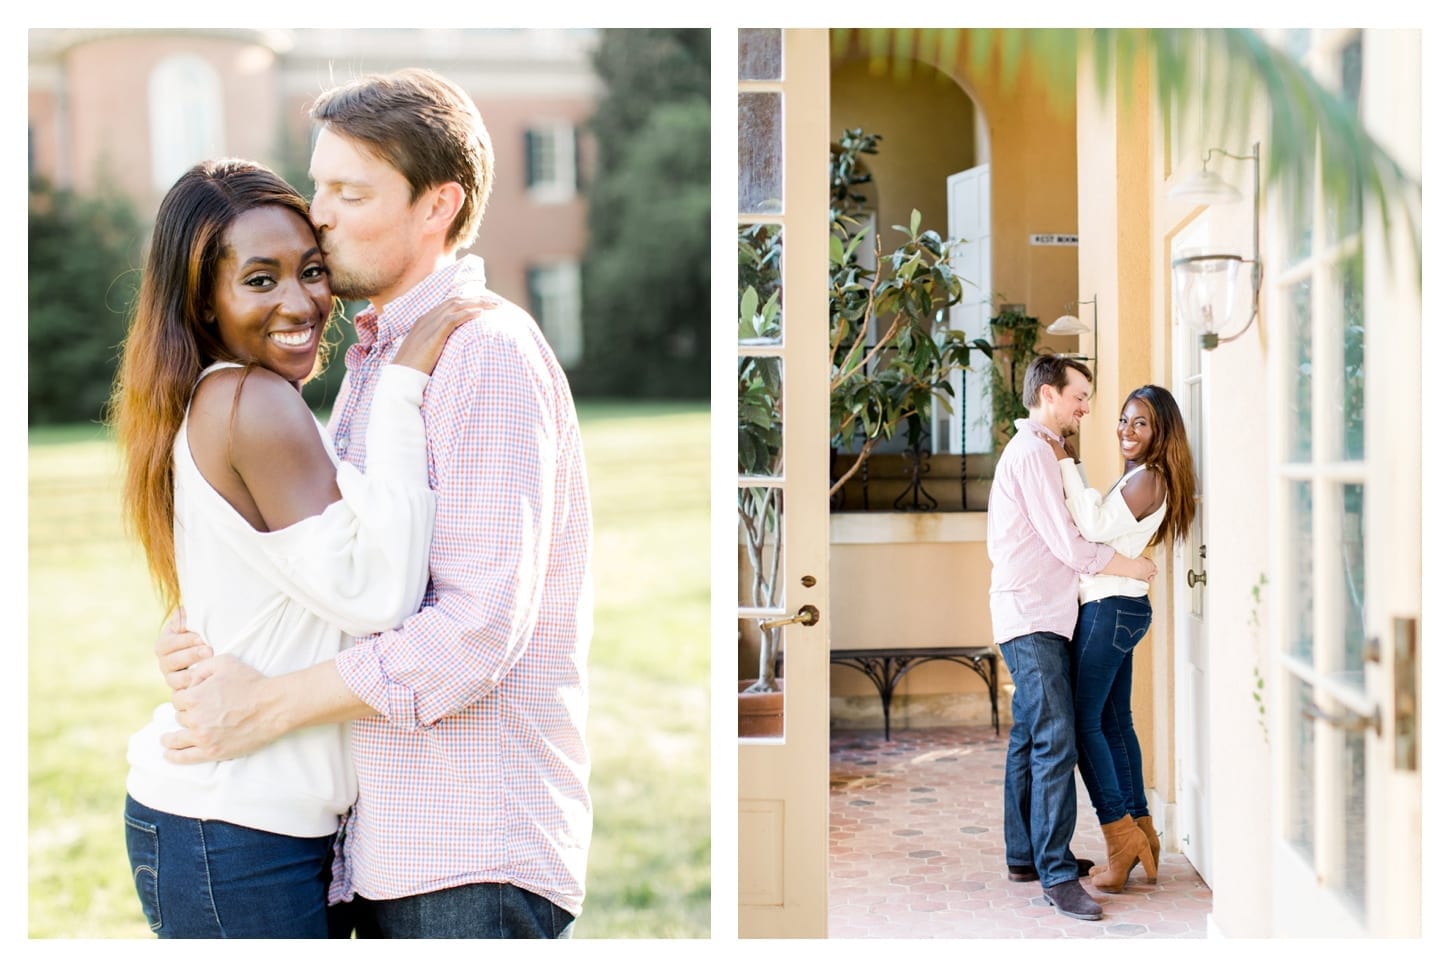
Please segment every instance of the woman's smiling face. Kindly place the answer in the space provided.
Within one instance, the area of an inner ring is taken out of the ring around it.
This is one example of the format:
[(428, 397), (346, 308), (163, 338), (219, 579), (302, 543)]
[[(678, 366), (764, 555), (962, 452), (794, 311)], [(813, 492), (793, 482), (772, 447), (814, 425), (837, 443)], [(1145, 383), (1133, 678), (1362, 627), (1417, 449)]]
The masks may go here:
[(1128, 401), (1122, 410), (1118, 426), (1121, 451), (1125, 459), (1132, 463), (1140, 463), (1148, 454), (1153, 438), (1152, 414), (1144, 401), (1135, 398)]
[(223, 254), (216, 268), (211, 310), (223, 344), (241, 361), (254, 361), (293, 382), (300, 382), (312, 372), (325, 322), (332, 310), (333, 301), (323, 257), (311, 225), (298, 213), (274, 204), (246, 210), (232, 222), (225, 235)]

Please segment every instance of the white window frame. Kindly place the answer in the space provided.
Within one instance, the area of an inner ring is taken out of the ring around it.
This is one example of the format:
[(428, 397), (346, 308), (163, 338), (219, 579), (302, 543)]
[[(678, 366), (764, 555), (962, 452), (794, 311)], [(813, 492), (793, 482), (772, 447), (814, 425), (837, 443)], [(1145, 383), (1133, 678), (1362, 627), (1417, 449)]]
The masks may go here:
[(526, 173), (529, 197), (535, 202), (542, 204), (556, 204), (569, 201), (577, 195), (578, 175), (576, 161), (576, 127), (571, 121), (543, 121), (530, 124), (525, 137), (534, 145), (527, 158), (529, 169)]
[[(1344, 347), (1341, 273), (1347, 256), (1363, 245), (1363, 229), (1329, 238), (1329, 214), (1318, 181), (1319, 160), (1312, 195), (1312, 232), (1307, 254), (1289, 251), (1293, 241), (1286, 213), (1275, 210), (1272, 229), (1279, 266), (1271, 278), (1269, 297), (1283, 338), (1270, 340), (1271, 408), (1277, 426), (1273, 433), (1272, 561), (1277, 580), (1271, 590), (1273, 608), (1271, 665), (1276, 680), (1269, 685), (1275, 699), (1276, 794), (1275, 840), (1285, 851), (1291, 808), (1286, 779), (1297, 769), (1294, 735), (1302, 720), (1293, 716), (1296, 687), (1308, 686), (1316, 705), (1363, 716), (1375, 711), (1364, 681), (1345, 676), (1337, 667), (1345, 632), (1343, 573), (1336, 565), (1344, 538), (1340, 510), (1345, 486), (1366, 486), (1369, 470), (1364, 456), (1349, 460), (1342, 452)], [(1344, 831), (1347, 789), (1337, 784), (1343, 779), (1360, 782), (1358, 806), (1363, 809), (1364, 777), (1343, 774), (1341, 733), (1319, 728), (1314, 736), (1310, 794), (1313, 823), (1312, 853), (1302, 861), (1344, 921), (1362, 924), (1366, 911), (1354, 905), (1365, 871), (1345, 852)], [(1295, 291), (1307, 281), (1309, 289), (1311, 447), (1308, 459), (1294, 459), (1292, 419), (1295, 388), (1288, 345)], [(1310, 492), (1310, 544), (1314, 566), (1310, 598), (1312, 650), (1307, 659), (1292, 654), (1296, 600), (1290, 576), (1296, 573), (1293, 490), (1306, 484)], [(1314, 29), (1304, 61), (1327, 90), (1337, 88), (1341, 52), (1358, 31)], [(1361, 551), (1374, 539), (1361, 518)], [(1365, 301), (1366, 326), (1375, 309)]]
[(164, 59), (153, 68), (148, 80), (149, 128), (152, 182), (157, 191), (167, 191), (186, 170), (199, 161), (224, 157), (224, 103), (220, 76), (211, 64), (195, 54), (179, 54)]
[(570, 369), (582, 361), (584, 349), (580, 269), (579, 262), (572, 260), (560, 260), (552, 262), (535, 264), (529, 268), (530, 299), (537, 299), (536, 320), (559, 361), (565, 369)]

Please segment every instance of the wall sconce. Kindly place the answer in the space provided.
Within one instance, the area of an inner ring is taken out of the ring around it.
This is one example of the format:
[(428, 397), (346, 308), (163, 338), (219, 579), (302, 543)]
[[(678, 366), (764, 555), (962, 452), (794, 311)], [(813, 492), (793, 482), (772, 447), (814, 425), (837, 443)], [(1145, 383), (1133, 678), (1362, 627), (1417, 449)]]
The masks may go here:
[[(1218, 148), (1211, 148), (1203, 154), (1203, 169), (1168, 192), (1169, 196), (1207, 205), (1222, 201), (1240, 201), (1242, 194), (1207, 167), (1214, 152), (1234, 160), (1253, 160), (1253, 201), (1252, 256), (1247, 258), (1234, 254), (1193, 252), (1171, 262), (1176, 305), (1183, 320), (1201, 334), (1201, 346), (1210, 351), (1220, 343), (1231, 341), (1246, 332), (1257, 316), (1262, 274), (1259, 245), (1260, 186), (1259, 181), (1259, 142), (1254, 142), (1251, 155), (1235, 155)], [(1232, 313), (1240, 266), (1250, 265), (1252, 289), (1251, 311), (1244, 325), (1230, 335), (1222, 335)]]
[(1064, 308), (1089, 304), (1093, 306), (1093, 321), (1090, 327), (1075, 315), (1069, 314), (1060, 315), (1045, 331), (1049, 335), (1081, 335), (1089, 332), (1093, 333), (1093, 353), (1091, 357), (1075, 354), (1068, 357), (1084, 361), (1091, 359), (1093, 372), (1096, 378), (1098, 345), (1097, 340), (1097, 319), (1096, 296), (1090, 299), (1066, 303)]

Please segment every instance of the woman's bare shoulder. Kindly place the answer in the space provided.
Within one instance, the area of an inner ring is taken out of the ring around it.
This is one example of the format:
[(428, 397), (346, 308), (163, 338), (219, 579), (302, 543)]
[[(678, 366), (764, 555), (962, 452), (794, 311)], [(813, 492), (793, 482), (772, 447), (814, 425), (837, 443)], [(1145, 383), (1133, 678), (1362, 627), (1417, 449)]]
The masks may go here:
[(1141, 520), (1153, 513), (1162, 505), (1166, 497), (1166, 482), (1161, 472), (1152, 467), (1146, 467), (1129, 477), (1122, 487), (1122, 497), (1137, 520)]
[(233, 451), (250, 450), (254, 447), (285, 446), (295, 442), (310, 444), (317, 435), (314, 417), (297, 388), (278, 374), (262, 367), (227, 367), (203, 376), (194, 393), (191, 408), (192, 440), (201, 434), (209, 438), (225, 440), (229, 435)]

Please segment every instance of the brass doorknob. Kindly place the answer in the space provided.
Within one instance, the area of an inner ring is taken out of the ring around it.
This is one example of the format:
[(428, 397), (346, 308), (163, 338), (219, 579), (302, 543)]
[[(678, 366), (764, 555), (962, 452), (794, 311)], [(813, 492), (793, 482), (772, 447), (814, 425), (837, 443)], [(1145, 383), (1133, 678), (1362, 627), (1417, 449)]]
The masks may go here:
[(784, 618), (761, 622), (761, 629), (777, 628), (793, 624), (801, 624), (807, 626), (812, 626), (818, 622), (820, 614), (819, 609), (809, 603), (801, 607), (795, 615)]
[(1190, 569), (1187, 573), (1187, 582), (1190, 588), (1194, 587), (1200, 584), (1206, 585), (1207, 581), (1206, 569), (1200, 572), (1196, 572)]

